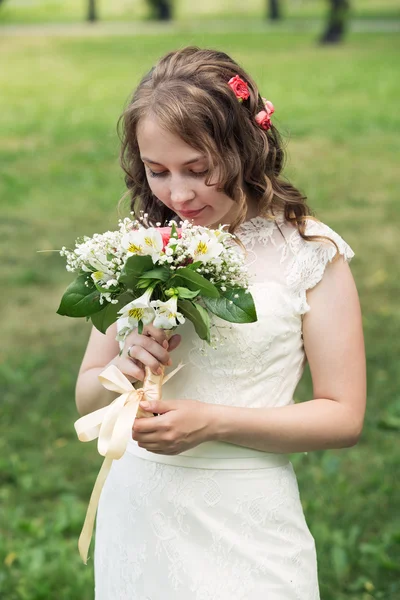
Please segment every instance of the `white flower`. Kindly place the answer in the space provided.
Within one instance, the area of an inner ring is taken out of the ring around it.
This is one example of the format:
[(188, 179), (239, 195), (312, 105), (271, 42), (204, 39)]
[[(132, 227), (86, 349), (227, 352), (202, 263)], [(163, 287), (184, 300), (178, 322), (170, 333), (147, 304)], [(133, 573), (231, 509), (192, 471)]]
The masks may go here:
[(162, 237), (159, 231), (153, 228), (148, 228), (140, 227), (139, 229), (130, 231), (123, 235), (121, 241), (122, 247), (126, 249), (127, 253), (127, 257), (134, 255), (150, 255), (154, 263), (159, 259), (163, 249), (163, 242)]
[(179, 323), (182, 324), (186, 321), (182, 314), (177, 311), (177, 297), (173, 295), (168, 301), (164, 302), (159, 300), (150, 302), (151, 306), (156, 308), (156, 316), (154, 320), (154, 326), (164, 329), (170, 329), (177, 326)]
[(195, 235), (191, 240), (188, 249), (194, 261), (200, 261), (205, 263), (219, 256), (224, 249), (223, 245), (217, 241), (216, 237), (207, 233), (202, 233), (199, 235)]
[(142, 321), (143, 325), (145, 325), (152, 322), (156, 313), (150, 304), (150, 300), (153, 289), (149, 288), (142, 296), (132, 301), (123, 307), (118, 313), (120, 316), (117, 320), (117, 335), (116, 340), (120, 342), (120, 349), (122, 349), (126, 338), (138, 325), (139, 321)]
[(99, 272), (103, 273), (102, 281), (108, 281), (111, 277), (117, 279), (121, 271), (126, 251), (121, 248), (121, 243), (122, 231), (108, 231), (102, 234), (94, 234), (92, 238), (86, 236), (82, 239), (76, 241), (75, 245), (75, 249), (71, 251), (66, 249), (62, 252), (67, 259), (67, 270), (74, 272), (80, 271), (89, 272)]
[(224, 225), (219, 228), (214, 230), (213, 231), (212, 229), (213, 233), (218, 241), (218, 242), (223, 243), (227, 240), (232, 238), (232, 234), (231, 234), (222, 228), (226, 226)]
[(94, 272), (91, 275), (92, 280), (96, 283), (101, 284), (106, 284), (105, 287), (109, 287), (111, 285), (118, 285), (118, 281), (114, 279), (113, 278), (113, 274), (107, 273), (103, 271), (99, 270)]

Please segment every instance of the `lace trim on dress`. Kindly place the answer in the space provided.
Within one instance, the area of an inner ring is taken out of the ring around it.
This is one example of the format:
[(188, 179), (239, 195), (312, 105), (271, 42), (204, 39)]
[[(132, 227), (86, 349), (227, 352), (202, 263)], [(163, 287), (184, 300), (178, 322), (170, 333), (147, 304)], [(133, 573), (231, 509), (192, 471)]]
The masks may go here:
[[(296, 308), (301, 315), (311, 310), (307, 302), (306, 294), (307, 290), (312, 289), (315, 285), (321, 281), (327, 264), (333, 260), (337, 253), (336, 248), (333, 243), (328, 240), (305, 241), (299, 234), (296, 229), (290, 236), (288, 242), (292, 255), (287, 267), (287, 284), (294, 293), (298, 300)], [(307, 221), (306, 230), (306, 235), (320, 235), (325, 236), (333, 240), (337, 245), (339, 252), (348, 263), (354, 257), (354, 253), (350, 246), (344, 241), (342, 237), (322, 222), (318, 222), (311, 219)]]
[[(311, 289), (321, 280), (328, 262), (332, 261), (337, 252), (334, 244), (328, 240), (305, 241), (295, 228), (278, 248), (281, 252), (280, 263), (287, 262), (286, 271), (286, 282), (294, 297), (295, 310), (301, 315), (311, 310), (306, 297), (307, 290)], [(256, 242), (266, 245), (271, 242), (274, 246), (278, 246), (273, 236), (276, 226), (285, 223), (284, 217), (280, 213), (274, 221), (263, 217), (256, 217), (240, 225), (238, 229), (238, 237), (247, 248), (253, 249)], [(354, 252), (341, 236), (322, 222), (308, 218), (305, 231), (307, 235), (321, 235), (334, 240), (340, 253), (348, 263), (354, 256)]]
[(275, 219), (271, 219), (259, 216), (258, 216), (244, 222), (238, 227), (237, 236), (248, 249), (252, 249), (257, 241), (265, 245), (270, 241), (276, 246), (275, 242), (272, 237), (277, 223), (283, 223), (284, 221), (283, 217), (279, 216)]

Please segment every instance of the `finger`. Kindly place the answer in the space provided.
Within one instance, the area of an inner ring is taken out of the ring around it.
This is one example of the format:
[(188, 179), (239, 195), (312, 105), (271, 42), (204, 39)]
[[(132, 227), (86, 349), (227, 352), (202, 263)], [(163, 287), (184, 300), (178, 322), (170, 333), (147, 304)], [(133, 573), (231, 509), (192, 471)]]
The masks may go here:
[(149, 452), (153, 452), (155, 454), (165, 454), (165, 452), (163, 452), (161, 447), (160, 447), (159, 443), (155, 442), (154, 442), (150, 444), (145, 443), (147, 444), (140, 445), (140, 447)]
[(121, 366), (121, 370), (123, 373), (131, 383), (135, 383), (137, 381), (144, 381), (145, 373), (143, 365), (138, 361), (127, 358), (123, 362)]
[(138, 333), (137, 328), (133, 331), (126, 337), (125, 342), (125, 348), (137, 343), (141, 339), (152, 339), (162, 347), (165, 349), (168, 343), (166, 339), (166, 335), (164, 331), (151, 325), (144, 326), (142, 334)]
[(132, 428), (132, 432), (133, 432), (135, 436), (134, 440), (138, 438), (136, 436), (152, 434), (155, 435), (160, 435), (159, 427), (157, 421), (158, 417), (150, 418), (146, 418), (136, 417), (133, 424)]
[(170, 357), (169, 352), (158, 343), (158, 342), (147, 336), (137, 334), (133, 338), (131, 342), (131, 346), (130, 353), (131, 357), (134, 356), (133, 350), (135, 346), (139, 346), (145, 349), (149, 354), (153, 355), (156, 360), (160, 363), (166, 365), (170, 365)]
[(147, 401), (149, 400), (144, 400), (140, 402), (140, 408), (146, 411), (157, 413), (161, 415), (172, 410), (176, 410), (177, 406), (173, 404), (173, 401), (164, 400), (156, 401), (158, 400)]
[(181, 336), (182, 335), (176, 334), (172, 336), (169, 341), (169, 345), (168, 350), (171, 351), (176, 349), (179, 345), (181, 341)]
[(151, 337), (156, 341), (162, 346), (165, 341), (167, 341), (167, 337), (166, 332), (162, 329), (158, 328), (151, 324), (147, 324), (143, 329), (143, 334)]
[[(140, 444), (156, 443), (160, 441), (160, 436), (159, 432), (155, 431), (151, 432), (144, 432), (146, 433), (139, 432), (132, 428), (132, 438)], [(140, 419), (146, 422), (153, 419)]]
[[(149, 352), (143, 347), (138, 345), (133, 345), (130, 350), (130, 355), (133, 359), (137, 359), (145, 366), (149, 367), (155, 375), (160, 375), (162, 371), (160, 362)], [(156, 342), (153, 343), (157, 344)]]
[(146, 450), (157, 454), (162, 454), (171, 455), (176, 453), (174, 451), (168, 450), (163, 446), (160, 446), (159, 442), (152, 442), (154, 443), (149, 443), (142, 446), (141, 447)]

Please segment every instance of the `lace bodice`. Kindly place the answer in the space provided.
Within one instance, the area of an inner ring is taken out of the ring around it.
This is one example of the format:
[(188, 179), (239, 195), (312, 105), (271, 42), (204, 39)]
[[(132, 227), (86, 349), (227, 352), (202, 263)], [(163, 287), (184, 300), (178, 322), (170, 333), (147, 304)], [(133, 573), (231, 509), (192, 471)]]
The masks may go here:
[[(192, 323), (188, 321), (178, 329), (183, 338), (180, 345), (173, 353), (174, 366), (182, 361), (186, 366), (163, 387), (163, 399), (191, 398), (211, 403), (250, 407), (283, 406), (293, 402), (293, 394), (305, 367), (305, 355), (302, 337), (302, 315), (310, 310), (307, 300), (307, 291), (316, 285), (322, 278), (326, 265), (336, 254), (336, 247), (328, 240), (306, 241), (300, 236), (297, 229), (280, 217), (273, 221), (258, 216), (241, 225), (237, 234), (247, 251), (247, 260), (250, 276), (250, 289), (256, 305), (258, 322), (249, 324), (232, 324), (215, 317), (211, 318), (213, 347), (201, 341), (195, 333)], [(323, 223), (308, 218), (306, 230), (307, 235), (322, 235), (334, 240), (343, 258), (348, 261), (354, 256), (352, 249), (336, 232)]]

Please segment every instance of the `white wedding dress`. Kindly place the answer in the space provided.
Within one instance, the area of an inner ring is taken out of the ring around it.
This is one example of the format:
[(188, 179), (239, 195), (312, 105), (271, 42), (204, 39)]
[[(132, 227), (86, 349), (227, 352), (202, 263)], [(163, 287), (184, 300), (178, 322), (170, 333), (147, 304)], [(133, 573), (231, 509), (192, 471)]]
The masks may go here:
[[(267, 453), (222, 442), (208, 442), (175, 456), (155, 454), (139, 447), (132, 439), (123, 458), (114, 462), (102, 492), (98, 509), (95, 545), (95, 600), (284, 600), (319, 600), (315, 544), (304, 517), (295, 473), (287, 455)], [(195, 399), (205, 402), (252, 408), (285, 406), (293, 403), (293, 394), (303, 371), (305, 358), (302, 336), (302, 315), (308, 311), (306, 292), (321, 280), (326, 266), (336, 253), (336, 247), (328, 241), (305, 242), (294, 227), (277, 217), (276, 223), (257, 216), (242, 225), (237, 234), (247, 249), (252, 284), (250, 289), (256, 303), (258, 322), (250, 324), (232, 324), (213, 318), (212, 333), (221, 339), (214, 349), (199, 341), (189, 320), (179, 328), (183, 341), (172, 354), (175, 367), (181, 360), (186, 364), (163, 388), (164, 399)], [(335, 241), (343, 258), (349, 261), (355, 254), (340, 236), (322, 223), (308, 219), (306, 234), (326, 235)]]

